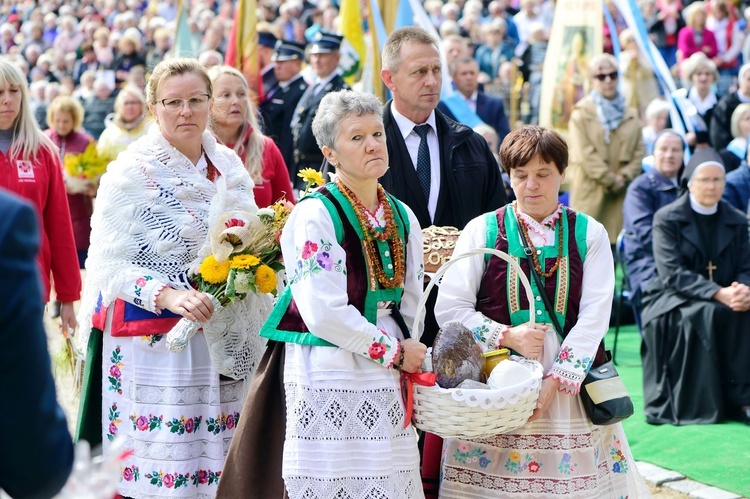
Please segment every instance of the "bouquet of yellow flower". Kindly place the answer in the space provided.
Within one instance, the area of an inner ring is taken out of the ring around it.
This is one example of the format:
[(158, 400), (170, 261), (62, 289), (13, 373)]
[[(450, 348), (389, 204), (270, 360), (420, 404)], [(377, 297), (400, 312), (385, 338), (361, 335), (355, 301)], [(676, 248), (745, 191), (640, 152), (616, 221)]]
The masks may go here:
[[(291, 203), (281, 200), (266, 208), (260, 209), (256, 215), (241, 211), (228, 212), (223, 214), (209, 236), (212, 253), (203, 259), (193, 277), (199, 291), (210, 294), (216, 310), (237, 299), (244, 299), (248, 293), (263, 294), (269, 293), (276, 296), (278, 284), (276, 273), (283, 268), (279, 239), (281, 231), (293, 207)], [(200, 328), (200, 324), (183, 319), (167, 334), (167, 347), (173, 351), (179, 351), (187, 345), (187, 341)], [(188, 324), (192, 324), (187, 330)]]
[(91, 142), (86, 148), (83, 153), (66, 153), (64, 157), (64, 174), (66, 185), (70, 193), (92, 193), (96, 186), (100, 177), (104, 174), (111, 158), (98, 154), (95, 142)]

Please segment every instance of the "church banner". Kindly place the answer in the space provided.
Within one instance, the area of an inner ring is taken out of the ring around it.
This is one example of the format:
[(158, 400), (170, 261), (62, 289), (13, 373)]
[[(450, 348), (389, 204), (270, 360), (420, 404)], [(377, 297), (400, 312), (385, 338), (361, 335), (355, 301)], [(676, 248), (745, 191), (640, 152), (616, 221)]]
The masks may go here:
[(540, 107), (540, 125), (550, 126), (561, 131), (567, 130), (571, 112), (576, 102), (588, 94), (590, 87), (590, 78), (588, 67), (590, 59), (602, 52), (602, 33), (603, 9), (601, 0), (558, 0), (556, 4), (554, 18), (543, 69), (542, 88)]

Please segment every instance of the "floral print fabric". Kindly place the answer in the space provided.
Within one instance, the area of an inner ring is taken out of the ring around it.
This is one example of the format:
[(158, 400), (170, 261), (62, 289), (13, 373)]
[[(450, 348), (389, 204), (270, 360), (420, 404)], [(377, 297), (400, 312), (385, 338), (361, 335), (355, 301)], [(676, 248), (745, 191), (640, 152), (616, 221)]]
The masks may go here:
[(122, 463), (118, 493), (136, 499), (144, 498), (173, 497), (196, 499), (214, 497), (221, 475), (224, 460), (230, 441), (241, 415), (241, 381), (221, 381), (211, 366), (205, 341), (201, 333), (192, 338), (186, 350), (178, 354), (166, 351), (165, 341), (154, 341), (154, 337), (113, 337), (105, 330), (102, 358), (103, 405), (102, 412), (104, 452), (116, 438), (125, 438), (135, 452)]

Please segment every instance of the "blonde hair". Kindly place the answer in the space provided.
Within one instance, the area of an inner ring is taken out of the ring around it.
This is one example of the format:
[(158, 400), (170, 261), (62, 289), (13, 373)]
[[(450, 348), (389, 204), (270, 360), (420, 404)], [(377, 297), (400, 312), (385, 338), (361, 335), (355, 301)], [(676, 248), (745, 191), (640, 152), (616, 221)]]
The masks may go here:
[(69, 96), (60, 95), (51, 102), (47, 110), (46, 121), (49, 127), (53, 128), (53, 122), (55, 114), (59, 112), (64, 112), (69, 113), (73, 121), (73, 130), (79, 129), (83, 121), (84, 113), (83, 107), (79, 101)]
[[(239, 136), (241, 138), (234, 144), (234, 150), (239, 157), (246, 153), (244, 165), (252, 180), (257, 184), (264, 182), (262, 175), (263, 167), (262, 160), (265, 143), (265, 137), (261, 131), (257, 116), (257, 111), (252, 101), (246, 96), (247, 101), (246, 112)], [(241, 72), (234, 68), (229, 66), (214, 66), (208, 70), (208, 74), (212, 83), (215, 83), (218, 78), (224, 75), (230, 75), (239, 78), (248, 96), (249, 94), (249, 86), (245, 77)], [(247, 147), (242, 139), (247, 132), (248, 127), (252, 127), (253, 132), (250, 135), (247, 142)], [(212, 118), (211, 122), (213, 126), (214, 121)]]
[(142, 114), (144, 114), (147, 108), (146, 103), (146, 99), (142, 91), (137, 87), (127, 83), (121, 90), (117, 96), (114, 105), (115, 115), (119, 116), (126, 97), (129, 95), (136, 98), (142, 105)]
[(185, 58), (172, 58), (164, 61), (157, 64), (147, 82), (146, 89), (146, 101), (154, 106), (158, 103), (157, 98), (158, 90), (164, 81), (169, 78), (186, 74), (194, 74), (200, 76), (206, 83), (208, 95), (212, 98), (213, 94), (213, 84), (204, 67), (198, 63), (197, 59)]
[(715, 82), (719, 80), (719, 75), (716, 64), (702, 52), (696, 52), (687, 59), (682, 62), (681, 71), (686, 82), (690, 84), (694, 73), (703, 68), (707, 69), (711, 72)]
[(731, 116), (731, 133), (734, 138), (745, 138), (747, 137), (742, 137), (740, 128), (739, 123), (746, 112), (750, 111), (750, 103), (742, 103), (737, 106), (733, 112)]
[(13, 127), (13, 140), (10, 150), (11, 157), (20, 155), (23, 160), (29, 160), (34, 157), (40, 148), (45, 148), (53, 157), (57, 157), (58, 151), (53, 142), (40, 130), (32, 113), (29, 102), (27, 81), (18, 67), (8, 57), (0, 56), (0, 87), (17, 86), (22, 93), (19, 113), (15, 120)]

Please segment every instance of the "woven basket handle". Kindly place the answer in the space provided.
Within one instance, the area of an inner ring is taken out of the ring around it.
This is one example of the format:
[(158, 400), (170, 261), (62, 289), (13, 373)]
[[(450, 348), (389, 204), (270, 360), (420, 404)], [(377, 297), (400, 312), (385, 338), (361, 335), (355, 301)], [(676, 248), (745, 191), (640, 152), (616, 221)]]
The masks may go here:
[(418, 335), (421, 311), (424, 307), (430, 292), (435, 285), (439, 281), (450, 266), (459, 260), (478, 255), (490, 254), (500, 258), (507, 262), (517, 273), (525, 290), (530, 312), (529, 323), (531, 327), (535, 327), (535, 304), (531, 286), (528, 278), (522, 270), (518, 263), (506, 253), (499, 250), (487, 248), (475, 248), (457, 256), (453, 256), (449, 261), (442, 265), (434, 275), (426, 287), (420, 300), (417, 305), (416, 313), (412, 328), (412, 333), (418, 341), (421, 335)]

